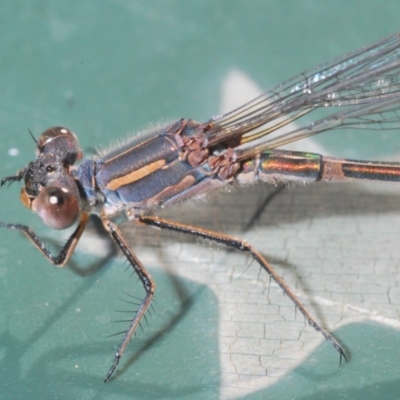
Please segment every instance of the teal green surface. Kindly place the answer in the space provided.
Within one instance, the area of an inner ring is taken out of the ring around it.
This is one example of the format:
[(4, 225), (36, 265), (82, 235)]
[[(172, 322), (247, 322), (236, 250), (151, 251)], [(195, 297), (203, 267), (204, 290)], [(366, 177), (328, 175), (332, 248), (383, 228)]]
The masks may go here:
[[(261, 86), (266, 88), (305, 69), (400, 30), (400, 8), (397, 1), (231, 1), (67, 1), (27, 1), (0, 2), (0, 151), (2, 176), (13, 174), (33, 157), (35, 147), (26, 129), (37, 135), (50, 126), (64, 125), (76, 132), (84, 149), (89, 150), (154, 123), (184, 116), (202, 120), (219, 113), (221, 81), (231, 68), (242, 69)], [(14, 232), (0, 231), (0, 399), (36, 399), (220, 398), (218, 345), (218, 309), (214, 295), (208, 288), (149, 267), (157, 282), (160, 303), (155, 316), (128, 354), (116, 379), (106, 385), (101, 381), (111, 364), (114, 342), (105, 337), (119, 329), (110, 324), (126, 275), (121, 260), (108, 259), (85, 278), (70, 269), (60, 271), (54, 268), (22, 237)], [(345, 337), (352, 354), (361, 354), (344, 373), (317, 371), (322, 349), (311, 356), (313, 362), (291, 372), (285, 380), (248, 398), (339, 398), (337, 390), (351, 398), (394, 398), (400, 391), (399, 370), (392, 362), (394, 349), (399, 349), (399, 334), (385, 327), (362, 325), (345, 327), (336, 334)], [(340, 142), (329, 134), (319, 139), (334, 152), (349, 157), (385, 156), (400, 146), (400, 139), (390, 134), (363, 136), (349, 132), (342, 133)], [(19, 188), (15, 185), (1, 191), (0, 221), (27, 223), (45, 237), (57, 240), (56, 234), (42, 227), (36, 216), (23, 209), (18, 200)], [(79, 266), (100, 264), (96, 257), (78, 253), (73, 260)], [(372, 360), (362, 349), (379, 346), (375, 353), (384, 357)], [(183, 298), (176, 293), (174, 279), (186, 290)], [(10, 157), (9, 148), (19, 148), (19, 156)]]
[[(354, 400), (375, 399), (387, 399), (396, 400), (400, 399), (400, 378), (398, 362), (398, 350), (400, 346), (400, 336), (398, 330), (379, 324), (367, 323), (358, 323), (349, 325), (335, 332), (338, 338), (346, 337), (346, 343), (353, 356), (350, 363), (339, 369), (334, 365), (324, 362), (328, 356), (326, 347), (322, 346), (313, 353), (304, 364), (290, 372), (275, 385), (263, 390), (244, 397), (249, 400), (256, 399), (295, 399), (300, 400), (307, 399), (311, 400), (324, 399), (331, 400), (343, 398)], [(391, 344), (389, 346), (381, 343)]]

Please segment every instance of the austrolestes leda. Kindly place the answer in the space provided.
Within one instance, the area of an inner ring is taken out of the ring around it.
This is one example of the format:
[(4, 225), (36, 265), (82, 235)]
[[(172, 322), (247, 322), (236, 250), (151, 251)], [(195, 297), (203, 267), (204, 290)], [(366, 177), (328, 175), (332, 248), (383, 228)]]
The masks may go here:
[[(317, 181), (375, 181), (400, 182), (400, 163), (349, 160), (329, 157), (318, 154), (280, 150), (285, 145), (332, 129), (400, 130), (400, 35), (396, 34), (371, 45), (314, 68), (278, 85), (251, 101), (233, 111), (201, 123), (186, 118), (153, 130), (123, 144), (84, 159), (76, 135), (66, 128), (56, 127), (46, 130), (36, 142), (36, 158), (14, 175), (2, 178), (1, 185), (23, 180), (20, 198), (25, 206), (38, 214), (46, 225), (54, 229), (65, 229), (76, 224), (76, 228), (58, 255), (53, 255), (38, 236), (28, 226), (0, 222), (1, 227), (22, 231), (51, 263), (61, 267), (68, 262), (85, 228), (91, 213), (97, 214), (108, 232), (120, 249), (143, 285), (145, 292), (117, 350), (111, 367), (104, 380), (109, 380), (133, 335), (151, 304), (155, 291), (155, 284), (151, 276), (130, 248), (116, 222), (122, 218), (134, 222), (207, 239), (250, 254), (282, 289), (313, 328), (321, 333), (333, 346), (342, 358), (346, 358), (344, 350), (334, 337), (317, 323), (296, 295), (258, 250), (243, 240), (195, 226), (186, 225), (157, 217), (157, 210), (202, 197), (210, 192), (234, 185), (247, 185), (259, 181), (273, 184), (293, 182), (307, 183)], [(326, 115), (288, 131), (286, 127), (318, 109)]]

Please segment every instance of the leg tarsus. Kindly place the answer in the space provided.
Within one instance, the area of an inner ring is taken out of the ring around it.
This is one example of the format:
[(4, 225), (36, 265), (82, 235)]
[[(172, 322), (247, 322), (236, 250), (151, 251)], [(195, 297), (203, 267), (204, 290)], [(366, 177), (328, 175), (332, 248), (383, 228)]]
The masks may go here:
[(119, 351), (115, 352), (114, 361), (104, 380), (105, 383), (108, 382), (115, 370), (118, 364), (121, 357), (121, 355)]

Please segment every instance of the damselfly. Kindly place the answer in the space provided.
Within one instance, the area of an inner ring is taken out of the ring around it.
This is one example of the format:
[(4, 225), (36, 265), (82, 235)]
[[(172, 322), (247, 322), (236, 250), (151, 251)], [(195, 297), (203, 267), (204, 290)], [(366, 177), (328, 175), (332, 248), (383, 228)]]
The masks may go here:
[[(150, 306), (155, 290), (153, 279), (129, 247), (116, 223), (117, 218), (203, 238), (249, 253), (284, 291), (310, 324), (332, 344), (342, 358), (346, 358), (343, 348), (330, 333), (321, 328), (293, 292), (259, 251), (245, 241), (198, 227), (172, 222), (155, 216), (158, 209), (201, 197), (212, 191), (233, 185), (245, 185), (258, 181), (276, 184), (280, 182), (347, 181), (355, 180), (400, 182), (400, 164), (340, 159), (315, 154), (280, 150), (276, 148), (327, 130), (349, 128), (379, 130), (400, 129), (400, 35), (397, 34), (303, 73), (277, 86), (232, 112), (201, 123), (188, 119), (182, 119), (118, 146), (83, 160), (76, 136), (67, 128), (57, 127), (46, 130), (36, 142), (36, 159), (14, 175), (3, 178), (0, 185), (22, 180), (21, 201), (26, 207), (39, 214), (45, 224), (54, 229), (65, 229), (77, 223), (76, 228), (58, 255), (54, 256), (28, 226), (0, 222), (1, 227), (22, 231), (50, 262), (61, 267), (68, 262), (85, 228), (91, 213), (97, 214), (139, 278), (145, 290), (145, 294), (114, 356), (114, 361), (104, 380), (109, 380), (141, 320)], [(328, 116), (281, 134), (288, 124), (317, 109), (330, 111)]]

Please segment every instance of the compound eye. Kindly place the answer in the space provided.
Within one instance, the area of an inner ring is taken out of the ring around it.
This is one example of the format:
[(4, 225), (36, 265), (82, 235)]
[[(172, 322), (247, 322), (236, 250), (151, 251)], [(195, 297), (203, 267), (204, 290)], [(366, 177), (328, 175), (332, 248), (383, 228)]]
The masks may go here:
[(37, 154), (43, 153), (44, 154), (49, 154), (58, 155), (66, 165), (73, 165), (77, 161), (81, 159), (83, 155), (81, 150), (80, 150), (77, 138), (73, 132), (66, 128), (62, 127), (53, 127), (42, 133), (37, 142)]
[(80, 213), (80, 207), (78, 197), (67, 190), (69, 189), (53, 186), (49, 186), (41, 190), (38, 196), (34, 201), (34, 205), (33, 207), (46, 225), (57, 230), (65, 229), (74, 224)]

